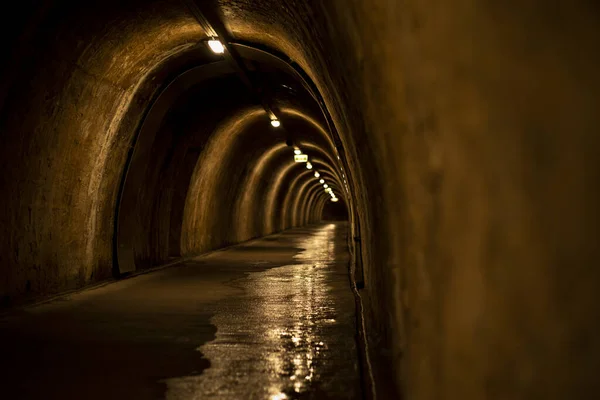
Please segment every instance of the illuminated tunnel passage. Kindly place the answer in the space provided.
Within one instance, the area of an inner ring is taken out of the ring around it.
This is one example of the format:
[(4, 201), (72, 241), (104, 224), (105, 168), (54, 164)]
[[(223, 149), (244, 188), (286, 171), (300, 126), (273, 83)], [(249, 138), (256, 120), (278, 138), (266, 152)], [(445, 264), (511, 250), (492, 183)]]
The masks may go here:
[[(600, 291), (600, 184), (600, 19), (598, 1), (393, 0), (42, 0), (13, 1), (0, 30), (0, 308), (10, 316), (24, 315), (3, 345), (11, 351), (11, 363), (0, 353), (1, 366), (25, 391), (45, 388), (26, 385), (25, 376), (54, 389), (73, 383), (71, 393), (128, 394), (131, 399), (158, 396), (157, 380), (175, 396), (185, 393), (186, 382), (174, 378), (201, 374), (191, 385), (199, 389), (208, 365), (195, 346), (163, 328), (166, 320), (214, 318), (226, 332), (242, 327), (185, 299), (215, 299), (226, 291), (208, 264), (199, 263), (190, 282), (166, 271), (135, 278), (154, 269), (183, 263), (186, 272), (196, 256), (274, 234), (313, 235), (316, 223), (347, 217), (346, 240), (348, 255), (347, 288), (354, 296), (360, 377), (366, 398), (443, 399), (589, 399), (600, 393), (599, 369)], [(61, 313), (56, 302), (45, 312), (21, 307), (108, 282), (102, 313), (80, 300), (63, 304), (81, 312)], [(252, 289), (266, 287), (272, 273), (294, 285), (295, 267), (279, 267), (240, 280), (237, 293), (278, 315), (277, 306)], [(201, 341), (207, 354), (217, 354), (223, 342), (210, 342), (216, 328), (208, 326)], [(223, 273), (237, 274), (254, 267), (216, 263)], [(257, 322), (258, 314), (233, 302), (225, 305)], [(64, 355), (67, 347), (69, 379), (53, 367)], [(111, 349), (87, 345), (99, 336), (113, 338)], [(279, 241), (265, 239), (269, 244), (247, 252), (272, 254)], [(289, 376), (274, 397), (292, 396)], [(157, 297), (133, 289), (146, 280)], [(255, 390), (271, 390), (268, 370)], [(232, 366), (219, 358), (213, 371), (231, 371)], [(301, 398), (321, 393), (301, 386)], [(188, 288), (205, 284), (214, 289), (197, 292)], [(300, 357), (301, 372), (309, 368), (304, 352)], [(97, 386), (107, 370), (114, 380)], [(335, 386), (324, 371), (322, 387)], [(282, 266), (292, 257), (282, 247)], [(291, 284), (290, 297), (305, 289)], [(289, 359), (281, 359), (283, 370), (289, 371)], [(326, 267), (337, 272), (337, 260)], [(166, 318), (150, 321), (148, 314)]]
[(225, 399), (362, 398), (355, 335), (355, 301), (348, 285), (347, 268), (349, 255), (346, 243), (347, 223), (337, 222), (291, 230), (189, 260), (182, 265), (79, 293), (62, 300), (31, 308), (25, 312), (0, 320), (0, 350), (3, 366), (11, 365), (0, 373), (3, 397), (11, 399)]

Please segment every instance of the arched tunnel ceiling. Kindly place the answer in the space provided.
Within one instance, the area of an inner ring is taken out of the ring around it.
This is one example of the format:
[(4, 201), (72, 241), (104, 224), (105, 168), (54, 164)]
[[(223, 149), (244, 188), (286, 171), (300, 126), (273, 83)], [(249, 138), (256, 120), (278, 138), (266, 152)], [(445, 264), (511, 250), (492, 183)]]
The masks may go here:
[[(243, 58), (252, 75), (264, 70), (293, 90), (274, 85), (274, 109), (292, 126), (304, 119), (312, 144), (321, 149), (333, 182), (349, 182), (346, 197), (356, 258), (364, 264), (364, 293), (372, 294), (367, 312), (376, 333), (376, 353), (388, 363), (383, 376), (414, 399), (451, 398), (570, 398), (593, 385), (599, 352), (589, 339), (597, 330), (597, 302), (598, 172), (600, 77), (598, 12), (596, 3), (582, 0), (550, 5), (545, 1), (503, 2), (480, 0), (390, 2), (385, 0), (349, 1), (208, 0), (197, 3), (214, 23), (222, 26), (234, 47), (260, 48), (280, 60), (268, 66), (262, 54)], [(1, 26), (5, 62), (0, 63), (0, 159), (3, 206), (0, 210), (1, 264), (0, 299), (4, 305), (74, 289), (109, 278), (119, 243), (114, 240), (117, 220), (131, 217), (142, 224), (129, 232), (133, 249), (128, 262), (145, 268), (173, 255), (202, 251), (293, 225), (314, 221), (326, 198), (317, 184), (296, 179), (282, 145), (288, 137), (276, 137), (240, 148), (210, 149), (209, 139), (216, 129), (236, 124), (227, 118), (254, 113), (257, 121), (235, 132), (273, 132), (259, 102), (233, 97), (223, 113), (206, 106), (194, 113), (192, 96), (183, 121), (167, 116), (146, 148), (151, 159), (138, 172), (146, 184), (133, 187), (121, 184), (142, 125), (160, 93), (183, 72), (222, 59), (206, 49), (207, 32), (182, 1), (144, 0), (71, 2), (51, 1), (11, 3), (10, 23)], [(220, 151), (229, 152), (229, 169), (208, 164)], [(264, 205), (294, 205), (278, 215)], [(306, 194), (285, 199), (292, 184)], [(251, 188), (241, 204), (234, 188)], [(242, 221), (229, 230), (214, 220)], [(206, 202), (213, 207), (213, 219), (198, 207)], [(132, 207), (117, 216), (121, 199)], [(249, 168), (232, 168), (238, 156)], [(222, 203), (209, 198), (222, 194)], [(328, 134), (320, 136), (310, 124)]]
[[(44, 29), (57, 31), (57, 37), (65, 37), (60, 46), (48, 39), (35, 42), (42, 51), (34, 55), (41, 60), (73, 50), (68, 57), (61, 57), (65, 68), (71, 68), (70, 60), (76, 60), (77, 70), (87, 73), (61, 74), (64, 78), (52, 79), (47, 75), (33, 74), (38, 77), (31, 84), (38, 88), (46, 87), (44, 82), (54, 82), (54, 86), (48, 87), (48, 96), (67, 106), (58, 108), (58, 120), (67, 121), (58, 132), (56, 143), (67, 143), (70, 135), (79, 131), (86, 132), (86, 151), (64, 149), (68, 152), (87, 155), (73, 161), (57, 158), (51, 152), (52, 146), (41, 147), (39, 156), (49, 160), (49, 168), (38, 171), (31, 169), (30, 174), (42, 176), (45, 182), (62, 181), (67, 192), (71, 186), (86, 189), (75, 196), (82, 210), (98, 210), (69, 217), (62, 224), (81, 233), (81, 226), (87, 226), (82, 235), (72, 239), (64, 237), (65, 243), (80, 242), (85, 253), (72, 252), (70, 265), (86, 265), (89, 270), (79, 276), (106, 275), (95, 270), (110, 262), (111, 230), (115, 203), (125, 207), (119, 218), (129, 219), (132, 224), (143, 219), (147, 231), (153, 231), (152, 222), (146, 218), (151, 209), (134, 211), (139, 189), (130, 189), (126, 182), (119, 188), (121, 166), (127, 162), (128, 141), (133, 140), (134, 146), (143, 145), (145, 134), (136, 137), (137, 125), (142, 121), (153, 127), (150, 118), (161, 119), (156, 110), (146, 111), (149, 105), (161, 107), (155, 100), (160, 93), (173, 92), (172, 102), (184, 91), (194, 86), (193, 79), (176, 79), (180, 74), (192, 76), (196, 70), (206, 68), (196, 66), (212, 64), (213, 73), (230, 73), (224, 65), (217, 65), (219, 58), (210, 53), (202, 41), (206, 36), (188, 10), (177, 2), (142, 2), (130, 1), (125, 8), (117, 2), (102, 4), (91, 3), (89, 7), (54, 5), (40, 11), (39, 18), (45, 21)], [(237, 36), (244, 44), (238, 45), (251, 71), (263, 73), (268, 79), (276, 96), (274, 103), (281, 111), (280, 118), (288, 124), (294, 140), (303, 139), (294, 126), (306, 122), (323, 137), (311, 149), (321, 148), (330, 161), (340, 153), (331, 136), (330, 123), (322, 113), (324, 105), (313, 83), (307, 84), (308, 74), (299, 78), (295, 64), (261, 51), (253, 51), (243, 36)], [(145, 239), (137, 245), (142, 253), (159, 252), (148, 259), (150, 264), (156, 263), (167, 254), (166, 250), (158, 250)], [(21, 102), (37, 98), (25, 90), (20, 97), (13, 99), (4, 115), (17, 115), (9, 110), (20, 107)], [(29, 194), (34, 198), (57, 198), (47, 194), (61, 189), (51, 186), (39, 186)], [(135, 169), (128, 171), (128, 180), (141, 182), (142, 177), (161, 175), (142, 167), (137, 173)], [(62, 178), (70, 167), (78, 169), (82, 177), (70, 183)], [(136, 256), (134, 250), (123, 263), (125, 271), (134, 267)], [(71, 118), (69, 104), (75, 105), (84, 119)], [(125, 222), (116, 227), (126, 237), (132, 237)], [(16, 127), (20, 122), (9, 118), (4, 120), (6, 128)], [(126, 249), (136, 244), (120, 242), (115, 244), (117, 253), (123, 244)], [(166, 102), (161, 112), (166, 112), (169, 100), (162, 96), (157, 102)], [(57, 267), (61, 274), (75, 274), (68, 268)], [(27, 122), (32, 126), (47, 116), (41, 113), (39, 121), (33, 118)], [(77, 85), (89, 88), (87, 93), (76, 92)], [(189, 159), (191, 151), (181, 150), (180, 156)], [(177, 227), (172, 225), (170, 234), (176, 236)], [(331, 163), (339, 175), (340, 165)], [(53, 207), (57, 210), (64, 206), (57, 202)], [(85, 48), (78, 47), (75, 43), (87, 43)], [(180, 88), (167, 87), (170, 81)], [(134, 152), (132, 160), (141, 157)], [(154, 142), (150, 140), (147, 151)]]
[[(256, 75), (251, 79), (263, 81), (263, 90), (271, 93), (270, 104), (277, 109), (284, 128), (275, 129), (269, 125), (267, 111), (254, 104), (251, 90), (245, 87), (235, 74), (235, 64), (225, 61), (211, 62), (180, 73), (156, 98), (135, 138), (134, 147), (119, 203), (116, 247), (120, 273), (163, 262), (172, 254), (197, 254), (224, 245), (237, 242), (320, 219), (319, 205), (309, 203), (304, 191), (293, 193), (297, 175), (306, 165), (293, 162), (293, 150), (299, 148), (308, 155), (316, 171), (322, 171), (323, 177), (339, 195), (344, 195), (338, 153), (322, 112), (314, 93), (303, 78), (278, 58), (258, 49), (254, 54), (251, 47), (244, 46), (245, 63), (252, 62), (249, 68)], [(187, 157), (189, 147), (199, 148), (197, 165), (178, 178), (190, 183), (186, 194), (169, 194), (169, 190), (181, 190), (181, 185), (158, 183), (165, 178), (158, 172), (148, 175), (159, 159), (180, 163), (177, 157)], [(140, 192), (148, 191), (148, 199), (160, 186), (167, 200), (160, 200), (160, 206), (150, 202), (143, 211), (139, 202)], [(172, 135), (187, 137), (187, 144), (177, 147), (167, 146)], [(168, 211), (182, 205), (173, 203), (172, 196), (178, 199), (186, 198), (183, 212)], [(194, 139), (198, 134), (192, 126), (202, 126), (200, 140)], [(173, 235), (181, 237), (180, 250), (173, 248), (177, 240)], [(163, 217), (152, 217), (158, 206)], [(228, 207), (221, 212), (217, 211), (222, 204)], [(212, 131), (206, 126), (216, 126)], [(225, 226), (226, 232), (219, 232)]]

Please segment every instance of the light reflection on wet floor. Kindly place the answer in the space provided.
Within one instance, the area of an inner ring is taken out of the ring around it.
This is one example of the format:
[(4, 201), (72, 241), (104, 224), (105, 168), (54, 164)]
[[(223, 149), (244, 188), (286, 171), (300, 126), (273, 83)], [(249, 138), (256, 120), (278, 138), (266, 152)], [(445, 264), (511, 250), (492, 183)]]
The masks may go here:
[(233, 281), (232, 285), (244, 291), (239, 295), (217, 303), (211, 321), (217, 328), (216, 339), (203, 345), (198, 349), (212, 365), (200, 375), (167, 379), (167, 400), (216, 398), (221, 399), (259, 399), (334, 398), (352, 399), (361, 397), (355, 344), (354, 303), (346, 272), (347, 254), (335, 248), (337, 239), (338, 246), (345, 243), (339, 239), (343, 232), (336, 232), (336, 225), (325, 225), (309, 238), (301, 240), (298, 246), (305, 249), (294, 257), (299, 264), (273, 268), (262, 272), (250, 273), (247, 277)]

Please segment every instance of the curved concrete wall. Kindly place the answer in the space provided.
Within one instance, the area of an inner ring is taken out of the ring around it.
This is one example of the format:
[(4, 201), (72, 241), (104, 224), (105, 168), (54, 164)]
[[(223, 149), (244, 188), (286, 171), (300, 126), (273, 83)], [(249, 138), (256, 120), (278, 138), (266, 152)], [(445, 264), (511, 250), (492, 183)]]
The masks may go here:
[[(112, 261), (113, 216), (118, 188), (131, 137), (153, 92), (163, 83), (164, 75), (154, 70), (174, 54), (185, 54), (201, 33), (195, 21), (181, 10), (165, 14), (162, 8), (141, 6), (142, 1), (125, 10), (98, 3), (76, 5), (64, 3), (47, 4), (36, 23), (27, 24), (15, 53), (15, 66), (2, 76), (3, 98), (1, 119), (0, 158), (2, 164), (1, 193), (19, 193), (2, 200), (0, 232), (5, 246), (0, 257), (3, 270), (0, 285), (4, 303), (10, 303), (12, 297), (29, 293), (49, 293), (79, 287), (84, 284), (110, 276)], [(31, 10), (22, 10), (24, 15), (32, 15)]]
[[(600, 140), (600, 100), (598, 8), (591, 1), (576, 1), (551, 4), (542, 1), (498, 2), (485, 0), (361, 1), (298, 2), (226, 0), (212, 3), (235, 39), (278, 50), (302, 68), (318, 88), (340, 136), (346, 171), (337, 163), (330, 165), (337, 178), (343, 172), (351, 187), (347, 199), (355, 234), (360, 234), (365, 273), (365, 296), (375, 359), (385, 361), (379, 375), (388, 377), (407, 398), (580, 398), (595, 385), (600, 346), (595, 338), (600, 312), (597, 306), (600, 272), (598, 265)], [(64, 291), (109, 277), (112, 266), (114, 223), (120, 185), (132, 141), (154, 96), (179, 72), (212, 59), (195, 46), (204, 34), (179, 1), (107, 1), (75, 5), (49, 1), (40, 10), (21, 10), (22, 34), (4, 36), (11, 58), (2, 77), (0, 157), (4, 198), (0, 212), (1, 301)], [(180, 169), (150, 170), (154, 184), (147, 194), (158, 197), (144, 204), (141, 215), (155, 215), (171, 208), (169, 220), (149, 218), (150, 230), (169, 237), (137, 237), (136, 260), (143, 268), (177, 252), (177, 235), (185, 255), (315, 220), (326, 199), (316, 188), (304, 187), (305, 197), (294, 212), (285, 188), (295, 180), (294, 166), (274, 162), (259, 175), (239, 167), (237, 159), (259, 168), (263, 155), (272, 151), (275, 160), (283, 138), (261, 141), (249, 150), (240, 147), (260, 125), (258, 111), (241, 105), (215, 123), (218, 129), (200, 137), (223, 143), (178, 153)], [(237, 202), (238, 188), (261, 182), (243, 207)], [(332, 158), (338, 149), (329, 142), (314, 142)], [(207, 207), (213, 207), (220, 222), (210, 217)], [(164, 183), (168, 183), (166, 199), (159, 196)], [(301, 105), (295, 113), (308, 113)]]
[[(322, 129), (314, 120), (299, 112), (281, 116), (287, 130), (272, 128), (263, 109), (256, 106), (242, 83), (220, 62), (195, 68), (180, 75), (169, 85), (152, 106), (137, 136), (134, 153), (129, 165), (119, 206), (117, 248), (120, 273), (162, 264), (175, 255), (191, 256), (295, 226), (287, 217), (306, 202), (301, 191), (297, 193), (287, 184), (305, 166), (293, 163), (293, 148), (285, 144), (285, 131), (303, 137), (298, 143), (311, 157), (316, 168), (322, 169), (330, 181), (338, 180), (330, 163), (332, 159), (323, 149), (332, 148)], [(319, 214), (301, 217), (303, 224), (318, 221)], [(281, 195), (296, 201), (282, 201)], [(318, 156), (325, 158), (327, 163), (320, 162)]]

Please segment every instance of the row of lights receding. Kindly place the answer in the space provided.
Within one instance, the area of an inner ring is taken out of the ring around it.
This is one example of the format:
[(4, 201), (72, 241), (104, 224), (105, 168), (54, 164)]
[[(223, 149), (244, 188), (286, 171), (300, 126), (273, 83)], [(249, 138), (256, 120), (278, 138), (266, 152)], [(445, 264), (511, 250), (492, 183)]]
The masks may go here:
[[(308, 156), (304, 155), (299, 147), (294, 147), (295, 162), (306, 162), (306, 168), (310, 170), (313, 168), (312, 164), (308, 160)], [(325, 183), (324, 179), (320, 179), (319, 183), (323, 184), (324, 190), (331, 195), (331, 201), (336, 202), (339, 200), (330, 187)], [(279, 127), (281, 124), (278, 119), (274, 118), (275, 119), (271, 119), (271, 125), (274, 127)], [(315, 170), (314, 175), (317, 180), (320, 176), (320, 172), (316, 171)], [(299, 156), (307, 156), (305, 157), (297, 157)]]
[[(295, 162), (305, 162), (307, 169), (311, 170), (313, 167), (309, 160), (308, 161), (308, 156), (303, 154), (301, 149), (297, 147), (294, 147)], [(323, 184), (325, 191), (329, 193), (333, 202), (337, 202), (339, 200), (335, 194), (334, 194), (332, 189), (325, 183), (324, 179), (320, 179), (319, 183)], [(271, 125), (274, 127), (278, 127), (282, 124), (278, 119), (274, 118), (275, 119), (271, 119)], [(319, 179), (320, 174), (317, 170), (314, 173), (315, 178)], [(306, 157), (300, 157), (304, 155)]]
[[(223, 54), (225, 51), (225, 47), (218, 39), (213, 38), (209, 40), (208, 39), (207, 43), (210, 49), (216, 54)], [(324, 179), (320, 179), (319, 181), (323, 186), (326, 192), (328, 192), (331, 196), (331, 201), (336, 203), (338, 199), (331, 188), (325, 183)], [(280, 126), (281, 122), (277, 118), (273, 118), (270, 122), (272, 126), (276, 128)], [(307, 156), (305, 161), (300, 162), (306, 162), (306, 168), (310, 170), (313, 168), (312, 164), (309, 162)], [(295, 147), (294, 154), (298, 156), (302, 155), (302, 151), (298, 148)], [(318, 171), (315, 171), (314, 175), (317, 180), (320, 176)], [(344, 184), (346, 185), (346, 189), (348, 192), (348, 187), (344, 178)], [(339, 154), (336, 158), (340, 159)]]
[[(296, 147), (294, 149), (294, 162), (306, 162), (306, 168), (310, 170), (310, 169), (314, 168), (313, 167), (309, 160), (307, 155), (303, 154), (300, 148)], [(333, 191), (325, 181), (323, 178), (319, 179), (321, 175), (318, 171), (314, 171), (314, 177), (319, 180), (319, 181), (323, 186), (326, 192), (330, 194), (332, 202), (336, 202), (339, 200)]]

